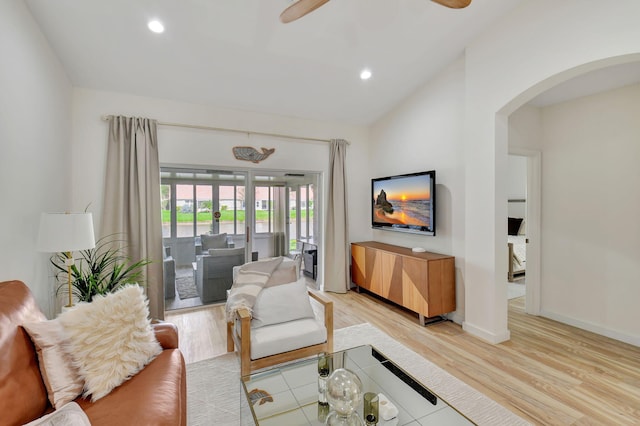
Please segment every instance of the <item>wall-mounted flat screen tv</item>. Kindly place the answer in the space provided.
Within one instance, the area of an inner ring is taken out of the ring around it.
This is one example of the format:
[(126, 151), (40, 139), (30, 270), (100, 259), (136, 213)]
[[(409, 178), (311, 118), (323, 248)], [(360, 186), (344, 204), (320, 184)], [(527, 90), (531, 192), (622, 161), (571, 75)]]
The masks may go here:
[(434, 170), (416, 173), (399, 175), (372, 179), (372, 212), (371, 216), (373, 228), (406, 232), (418, 233), (426, 235), (435, 235), (435, 202), (436, 174)]

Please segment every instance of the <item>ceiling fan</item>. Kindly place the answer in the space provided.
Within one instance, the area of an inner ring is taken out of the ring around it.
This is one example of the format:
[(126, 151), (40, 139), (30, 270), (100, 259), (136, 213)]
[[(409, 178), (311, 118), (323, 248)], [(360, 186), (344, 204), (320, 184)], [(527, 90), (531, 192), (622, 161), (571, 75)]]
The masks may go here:
[[(280, 16), (281, 22), (288, 23), (298, 19), (313, 11), (328, 2), (330, 0), (297, 0), (283, 11)], [(459, 9), (467, 7), (471, 2), (473, 0), (430, 0), (436, 3), (449, 8)]]

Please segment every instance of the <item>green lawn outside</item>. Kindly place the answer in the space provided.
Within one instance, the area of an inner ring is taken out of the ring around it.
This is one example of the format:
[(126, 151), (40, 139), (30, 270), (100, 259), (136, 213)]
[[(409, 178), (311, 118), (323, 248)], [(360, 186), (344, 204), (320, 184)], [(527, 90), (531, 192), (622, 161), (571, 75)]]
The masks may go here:
[[(193, 220), (193, 213), (183, 213), (177, 212), (177, 219), (178, 223), (191, 223)], [(213, 217), (211, 212), (197, 212), (197, 222), (211, 222)], [(231, 222), (234, 218), (232, 210), (222, 210), (221, 213), (220, 221), (227, 221)], [(256, 219), (259, 221), (264, 221), (268, 220), (268, 211), (262, 210), (256, 210)], [(170, 210), (162, 210), (162, 223), (170, 223)], [(245, 210), (237, 210), (237, 220), (241, 222), (245, 221)], [(295, 212), (292, 212), (290, 217), (293, 219), (297, 218)], [(306, 211), (302, 211), (302, 219), (306, 218)], [(312, 213), (310, 217), (314, 217)]]

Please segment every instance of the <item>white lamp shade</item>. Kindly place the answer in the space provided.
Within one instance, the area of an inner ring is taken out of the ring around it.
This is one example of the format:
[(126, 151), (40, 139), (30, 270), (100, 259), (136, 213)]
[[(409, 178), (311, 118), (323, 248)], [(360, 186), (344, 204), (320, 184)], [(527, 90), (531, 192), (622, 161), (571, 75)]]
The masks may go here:
[(68, 252), (95, 248), (95, 242), (92, 215), (91, 213), (42, 213), (41, 216), (37, 247), (40, 252)]

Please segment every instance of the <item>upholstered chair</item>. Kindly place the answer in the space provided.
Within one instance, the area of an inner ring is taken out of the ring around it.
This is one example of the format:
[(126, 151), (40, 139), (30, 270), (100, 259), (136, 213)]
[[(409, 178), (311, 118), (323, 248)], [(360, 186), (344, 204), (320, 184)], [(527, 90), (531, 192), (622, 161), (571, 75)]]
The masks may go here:
[(245, 247), (239, 248), (211, 248), (204, 254), (196, 257), (196, 287), (199, 295), (203, 303), (222, 301), (226, 300), (227, 290), (231, 288), (233, 281), (233, 270), (234, 266), (245, 264)]
[[(227, 352), (237, 350), (241, 365), (241, 376), (247, 377), (252, 371), (284, 362), (315, 355), (321, 352), (333, 352), (333, 303), (322, 294), (307, 288), (305, 277), (299, 279), (299, 262), (283, 262), (281, 268), (289, 268), (291, 272), (280, 271), (273, 274), (265, 287), (260, 292), (251, 313), (244, 307), (235, 312), (233, 321), (227, 323)], [(310, 297), (320, 303), (315, 311), (312, 307)], [(290, 273), (289, 280), (294, 282), (281, 283), (276, 281), (284, 279)]]
[(164, 255), (163, 264), (163, 275), (164, 291), (165, 299), (175, 298), (175, 289), (176, 271), (175, 262), (174, 258), (170, 255), (170, 247), (164, 247), (163, 250)]

